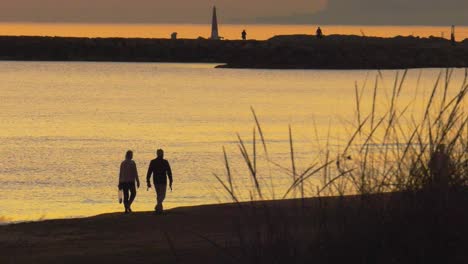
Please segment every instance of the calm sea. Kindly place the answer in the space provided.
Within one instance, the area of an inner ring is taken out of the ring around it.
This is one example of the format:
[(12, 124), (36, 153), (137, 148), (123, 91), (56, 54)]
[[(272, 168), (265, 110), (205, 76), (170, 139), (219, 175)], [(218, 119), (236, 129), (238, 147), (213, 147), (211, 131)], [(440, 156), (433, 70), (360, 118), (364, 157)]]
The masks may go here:
[[(145, 183), (146, 169), (157, 148), (165, 149), (167, 158), (172, 164), (175, 180), (173, 192), (168, 194), (166, 207), (213, 203), (228, 200), (212, 173), (225, 177), (222, 148), (226, 147), (237, 186), (241, 188), (251, 184), (246, 166), (242, 162), (236, 142), (236, 132), (242, 136), (250, 150), (254, 124), (250, 109), (254, 107), (259, 117), (273, 159), (282, 166), (289, 167), (288, 124), (292, 126), (299, 170), (313, 162), (318, 155), (317, 146), (329, 139), (331, 145), (340, 146), (348, 135), (349, 122), (355, 116), (354, 95), (355, 82), (360, 88), (367, 82), (363, 98), (363, 110), (367, 107), (378, 71), (280, 70), (253, 70), (215, 69), (213, 64), (168, 64), (45, 62), (0, 62), (0, 221), (16, 221), (48, 218), (86, 216), (123, 210), (117, 202), (117, 181), (119, 165), (127, 149), (134, 150), (141, 181)], [(410, 70), (401, 97), (402, 106), (415, 98), (423, 98), (431, 88), (441, 69)], [(259, 167), (266, 185), (271, 184), (269, 177), (274, 179), (269, 195), (281, 196), (291, 182), (290, 177), (280, 169), (259, 159)], [(133, 210), (153, 210), (155, 197), (154, 191), (141, 186)], [(396, 71), (383, 71), (379, 84), (382, 103), (390, 96)], [(463, 77), (463, 70), (455, 70), (452, 83), (459, 85)], [(258, 143), (257, 152), (262, 155), (261, 147)]]

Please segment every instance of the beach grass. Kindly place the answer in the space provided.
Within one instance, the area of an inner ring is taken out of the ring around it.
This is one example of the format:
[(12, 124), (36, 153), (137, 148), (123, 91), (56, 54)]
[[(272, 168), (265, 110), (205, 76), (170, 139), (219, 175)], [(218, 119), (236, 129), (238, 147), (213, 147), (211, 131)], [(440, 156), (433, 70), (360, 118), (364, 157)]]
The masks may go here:
[[(362, 99), (365, 87), (355, 86), (356, 113), (354, 121), (348, 122), (353, 128), (348, 140), (339, 150), (330, 148), (329, 140), (321, 147), (319, 161), (298, 172), (293, 131), (290, 125), (288, 135), (290, 159), (290, 168), (283, 167), (268, 154), (268, 143), (256, 112), (252, 107), (254, 126), (251, 145), (254, 149), (249, 153), (244, 139), (237, 135), (239, 149), (253, 183), (248, 191), (251, 201), (263, 201), (268, 187), (266, 183), (274, 181), (270, 171), (260, 172), (255, 164), (260, 157), (292, 178), (290, 185), (280, 197), (284, 199), (301, 197), (295, 206), (281, 209), (265, 207), (253, 213), (256, 220), (253, 225), (239, 225), (236, 231), (242, 263), (391, 263), (466, 263), (468, 257), (463, 248), (467, 246), (468, 229), (464, 223), (468, 218), (465, 208), (468, 204), (468, 117), (466, 113), (466, 97), (468, 90), (468, 68), (464, 72), (464, 79), (454, 91), (451, 85), (452, 68), (440, 72), (435, 84), (429, 88), (430, 94), (420, 112), (414, 112), (417, 97), (410, 103), (402, 104), (399, 100), (404, 89), (408, 71), (396, 72), (390, 97), (383, 104), (379, 98), (381, 91), (379, 85), (383, 78), (379, 71), (372, 90), (370, 112), (365, 112)], [(226, 178), (215, 175), (234, 202), (241, 206), (242, 195), (233, 187), (235, 180), (227, 153), (223, 148), (226, 171)], [(444, 171), (437, 171), (431, 164), (442, 147), (447, 158)], [(306, 197), (315, 197), (319, 202), (309, 205), (304, 202)], [(319, 201), (328, 196), (338, 196), (334, 203)], [(257, 133), (263, 150), (260, 156), (257, 147)], [(304, 188), (306, 182), (313, 182), (314, 188)], [(284, 217), (292, 214), (298, 216), (292, 218)]]

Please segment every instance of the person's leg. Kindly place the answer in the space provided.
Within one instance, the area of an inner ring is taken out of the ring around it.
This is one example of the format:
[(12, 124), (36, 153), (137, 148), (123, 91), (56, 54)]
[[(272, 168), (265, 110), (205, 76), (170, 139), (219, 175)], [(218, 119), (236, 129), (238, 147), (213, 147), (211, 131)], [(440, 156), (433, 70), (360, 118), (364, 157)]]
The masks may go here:
[(155, 185), (155, 187), (157, 194), (157, 202), (156, 209), (155, 207), (157, 213), (162, 213), (163, 211), (163, 202), (165, 198), (167, 185), (163, 184), (157, 184), (159, 185)]
[(122, 186), (124, 198), (123, 201), (124, 199), (123, 203), (125, 208), (125, 213), (129, 212), (128, 211), (129, 203), (129, 187), (127, 183), (123, 183)]
[(131, 207), (132, 204), (136, 196), (136, 188), (134, 183), (133, 183), (129, 185), (130, 197), (128, 201), (128, 209), (131, 213), (132, 212)]
[(161, 193), (160, 195), (161, 189), (160, 191), (160, 187), (159, 183), (157, 186), (156, 184), (154, 185), (156, 192), (156, 204), (155, 209), (156, 213), (159, 213), (161, 209), (160, 208), (160, 197)]
[(155, 211), (158, 213), (160, 210), (160, 205), (159, 201), (160, 199), (160, 195), (161, 189), (160, 191), (159, 185), (154, 185), (156, 193), (156, 202)]
[(165, 199), (166, 195), (167, 185), (165, 184), (163, 185), (161, 185), (161, 193), (160, 202), (161, 208), (161, 212), (163, 212), (163, 203)]

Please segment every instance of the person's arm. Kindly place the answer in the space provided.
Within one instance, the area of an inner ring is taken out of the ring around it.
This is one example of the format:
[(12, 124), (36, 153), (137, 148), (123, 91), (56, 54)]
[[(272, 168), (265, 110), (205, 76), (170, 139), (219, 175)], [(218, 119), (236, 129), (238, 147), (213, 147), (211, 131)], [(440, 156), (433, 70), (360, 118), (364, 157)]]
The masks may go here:
[(137, 188), (141, 187), (140, 186), (140, 183), (136, 164), (134, 161), (134, 167), (136, 178)]
[(167, 175), (169, 179), (169, 182), (171, 190), (172, 190), (172, 182), (173, 184), (172, 171), (170, 165), (168, 161), (166, 161), (167, 165)]
[(153, 162), (151, 161), (149, 165), (146, 179), (147, 181), (147, 187), (150, 188), (151, 188), (151, 184), (150, 181), (153, 170)]
[(119, 190), (121, 189), (121, 185), (120, 184), (122, 177), (122, 170), (123, 164), (122, 162), (120, 166), (119, 175), (118, 186)]

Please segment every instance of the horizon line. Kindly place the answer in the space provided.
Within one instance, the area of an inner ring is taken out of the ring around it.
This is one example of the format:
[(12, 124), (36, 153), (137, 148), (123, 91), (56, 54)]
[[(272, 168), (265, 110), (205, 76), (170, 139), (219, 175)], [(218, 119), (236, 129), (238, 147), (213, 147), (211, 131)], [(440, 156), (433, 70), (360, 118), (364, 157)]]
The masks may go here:
[[(191, 23), (187, 22), (124, 22), (114, 21), (116, 22), (108, 21), (109, 22), (101, 21), (102, 22), (94, 21), (87, 22), (69, 21), (25, 21), (20, 20), (16, 21), (0, 21), (0, 24), (53, 24), (86, 25), (211, 25), (210, 21), (205, 23), (195, 22)], [(388, 24), (384, 23), (366, 24), (357, 24), (325, 23), (274, 23), (252, 22), (247, 23), (233, 22), (229, 22), (227, 23), (219, 23), (219, 25), (253, 25), (276, 26), (315, 26), (319, 25), (332, 26), (355, 26), (378, 27), (409, 27), (413, 26), (424, 27), (449, 27), (454, 24), (420, 24), (416, 23), (412, 24)], [(466, 24), (455, 24), (455, 26), (460, 27), (468, 27), (468, 23)]]

